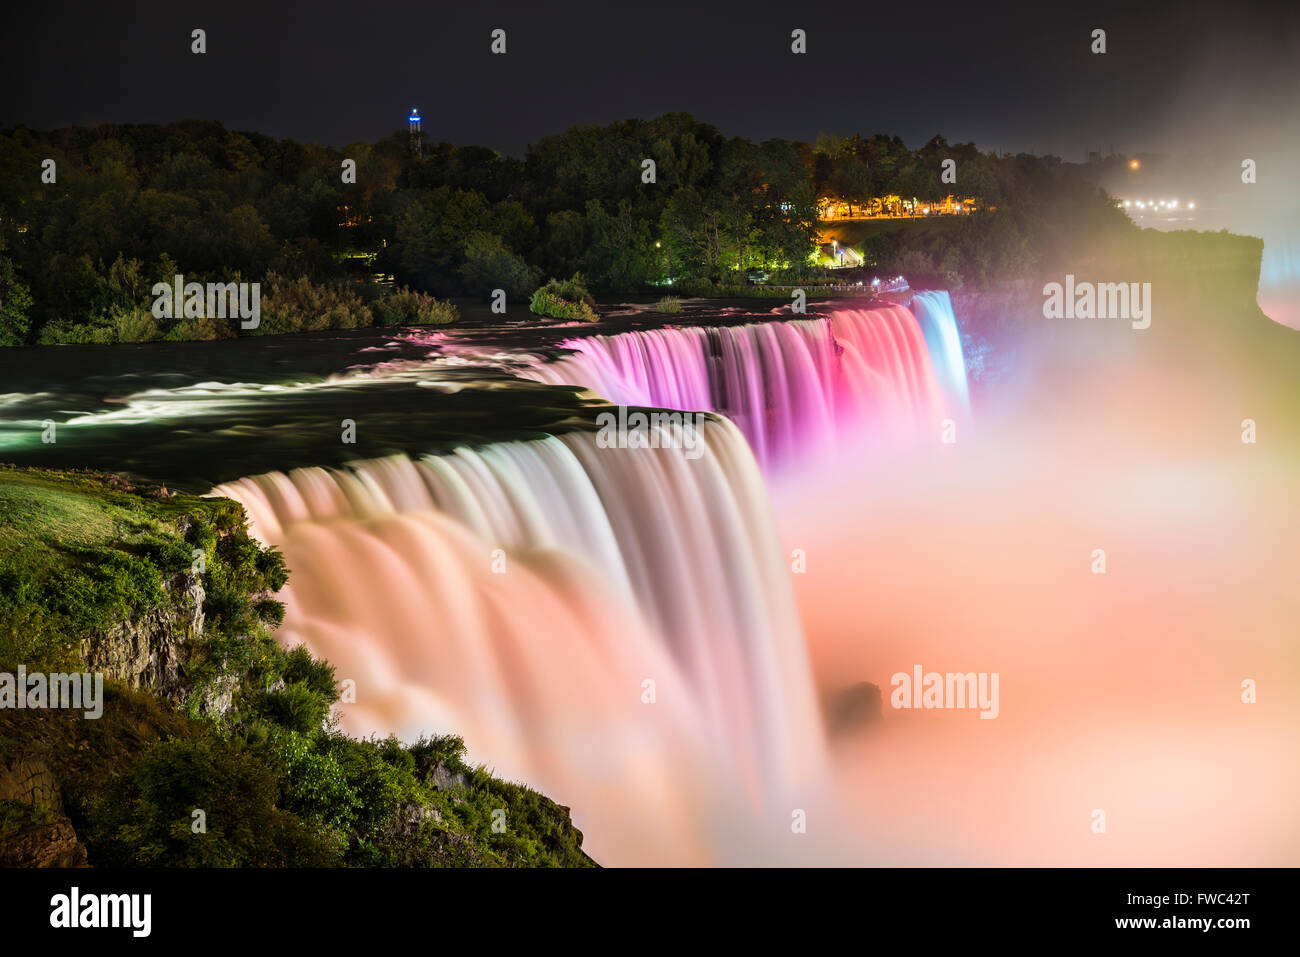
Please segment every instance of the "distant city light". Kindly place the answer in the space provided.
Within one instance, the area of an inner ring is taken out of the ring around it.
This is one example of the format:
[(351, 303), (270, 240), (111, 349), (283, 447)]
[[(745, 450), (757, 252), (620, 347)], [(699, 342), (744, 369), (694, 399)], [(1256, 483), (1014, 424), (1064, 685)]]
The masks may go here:
[(1195, 209), (1195, 203), (1189, 203), (1188, 206), (1189, 209)]
[(1131, 201), (1126, 201), (1125, 200), (1124, 205), (1127, 208), (1132, 206)]
[(1130, 168), (1135, 170), (1139, 168), (1141, 163), (1136, 159), (1132, 159), (1129, 164)]

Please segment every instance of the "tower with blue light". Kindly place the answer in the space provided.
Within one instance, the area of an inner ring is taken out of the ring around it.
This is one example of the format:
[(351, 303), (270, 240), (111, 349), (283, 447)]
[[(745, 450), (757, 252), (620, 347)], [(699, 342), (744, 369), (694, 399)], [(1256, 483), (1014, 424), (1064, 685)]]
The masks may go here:
[(410, 148), (413, 155), (418, 159), (422, 158), (422, 146), (421, 117), (417, 108), (413, 107), (408, 117), (408, 122), (410, 134)]

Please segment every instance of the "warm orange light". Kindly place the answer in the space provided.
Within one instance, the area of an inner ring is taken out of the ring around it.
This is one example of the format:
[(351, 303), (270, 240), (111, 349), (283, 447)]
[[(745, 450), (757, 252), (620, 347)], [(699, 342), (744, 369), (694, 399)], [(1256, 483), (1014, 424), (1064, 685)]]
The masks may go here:
[(1134, 159), (1130, 161), (1130, 168), (1135, 170), (1139, 168), (1140, 165), (1138, 159)]

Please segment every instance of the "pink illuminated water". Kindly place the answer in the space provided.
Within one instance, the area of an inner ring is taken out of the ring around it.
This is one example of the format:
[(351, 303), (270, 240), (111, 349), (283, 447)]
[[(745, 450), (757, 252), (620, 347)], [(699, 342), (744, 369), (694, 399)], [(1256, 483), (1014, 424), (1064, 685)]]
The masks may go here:
[(913, 313), (901, 305), (881, 305), (868, 309), (839, 309), (829, 317), (717, 327), (687, 326), (572, 339), (562, 344), (573, 352), (553, 362), (538, 362), (522, 374), (551, 384), (582, 385), (615, 404), (723, 413), (739, 426), (764, 468), (780, 468), (802, 458), (832, 455), (854, 437), (869, 440), (938, 431), (940, 420), (965, 401), (965, 376), (957, 344), (955, 373), (950, 353), (945, 353), (945, 382), (954, 383), (954, 401), (945, 397), (935, 376), (925, 334)]
[(581, 384), (617, 403), (709, 411), (698, 460), (679, 448), (603, 449), (590, 431), (455, 450), (447, 454), (360, 462), (345, 470), (305, 469), (241, 479), (216, 490), (245, 504), (255, 534), (285, 553), (292, 575), (281, 641), (305, 644), (357, 683), (357, 703), (341, 709), (342, 726), (353, 733), (462, 733), (474, 754), (576, 807), (591, 850), (612, 864), (782, 860), (791, 808), (810, 809), (824, 802), (824, 723), (789, 576), (798, 553), (782, 547), (756, 457), (771, 467), (834, 452), (848, 435), (882, 439), (928, 431), (947, 410), (918, 321), (902, 306), (840, 310), (830, 317), (713, 328), (676, 328), (573, 340), (571, 357), (530, 367), (543, 382)]
[[(1300, 453), (1284, 426), (1300, 409), (1245, 346), (1186, 347), (1157, 357), (1141, 337), (1098, 323), (1037, 331), (1024, 404), (951, 445), (938, 441), (938, 420), (967, 414), (959, 338), (946, 295), (903, 307), (838, 311), (828, 318), (640, 331), (568, 341), (572, 353), (552, 363), (525, 359), (530, 378), (582, 386), (614, 403), (710, 411), (698, 461), (673, 448), (601, 448), (590, 431), (410, 459), (400, 457), (242, 479), (217, 490), (244, 503), (259, 536), (284, 550), (292, 573), (281, 641), (306, 644), (357, 683), (358, 698), (339, 715), (352, 733), (462, 733), (475, 757), (571, 806), (591, 853), (604, 864), (790, 863), (1163, 864), (1294, 862), (1300, 667), (1293, 634), (1300, 508), (1289, 481)], [(882, 686), (917, 663), (938, 670), (1000, 672), (1004, 697), (997, 721), (955, 711), (885, 713), (877, 726), (845, 729), (823, 719), (830, 700), (866, 680)], [(1238, 698), (1242, 677), (1263, 677), (1269, 694), (1249, 709)], [(1248, 413), (1265, 425), (1260, 446), (1243, 446), (1236, 425)], [(1112, 830), (1101, 840), (1088, 829), (1094, 807), (1108, 812)], [(1108, 575), (1093, 575), (1089, 556), (1101, 546), (1112, 558)], [(815, 464), (782, 483), (770, 479), (803, 459)], [(791, 832), (797, 813), (807, 815), (807, 834)]]

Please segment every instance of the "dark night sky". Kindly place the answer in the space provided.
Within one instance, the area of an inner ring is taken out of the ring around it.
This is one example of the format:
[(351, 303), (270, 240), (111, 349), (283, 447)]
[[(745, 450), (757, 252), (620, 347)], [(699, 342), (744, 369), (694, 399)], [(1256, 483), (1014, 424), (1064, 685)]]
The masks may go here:
[[(1295, 135), (1300, 85), (1300, 3), (1043, 3), (1034, 8), (972, 1), (946, 7), (932, 2), (710, 3), (645, 2), (553, 3), (326, 2), (293, 4), (223, 2), (51, 3), (23, 12), (6, 12), (5, 62), (0, 67), (0, 127), (174, 120), (185, 117), (216, 119), (233, 128), (340, 145), (401, 129), (408, 106), (421, 107), (427, 140), (482, 144), (519, 155), (527, 142), (577, 124), (685, 110), (735, 136), (814, 139), (820, 131), (897, 133), (914, 147), (936, 132), (986, 148), (1052, 152), (1077, 161), (1090, 147), (1130, 152), (1228, 146), (1286, 124)], [(508, 30), (508, 55), (489, 54), (489, 32), (499, 26)], [(1108, 29), (1108, 54), (1089, 53), (1089, 33), (1098, 26)], [(191, 55), (189, 32), (200, 25), (208, 32), (208, 54)], [(809, 54), (790, 54), (790, 30), (808, 30)]]

